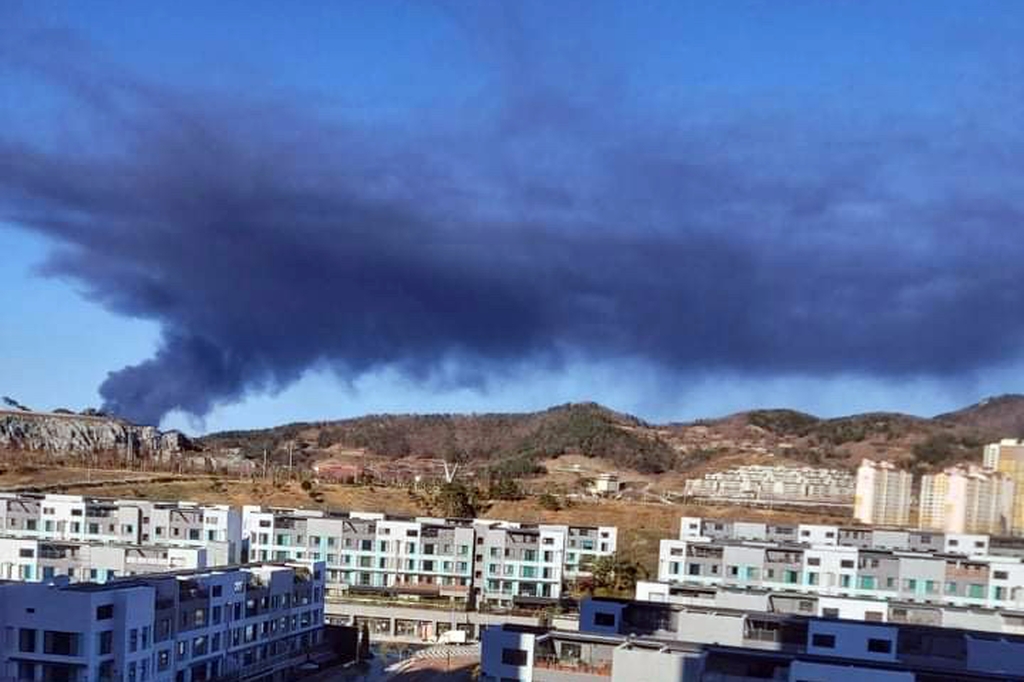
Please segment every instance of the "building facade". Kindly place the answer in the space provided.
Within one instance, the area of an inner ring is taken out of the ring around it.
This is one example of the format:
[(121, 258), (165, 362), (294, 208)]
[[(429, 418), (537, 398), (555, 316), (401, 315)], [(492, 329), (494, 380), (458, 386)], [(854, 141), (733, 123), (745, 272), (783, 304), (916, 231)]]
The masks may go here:
[(0, 591), (0, 676), (17, 682), (202, 682), (222, 678), (236, 680), (284, 680), (323, 641), (323, 564), (268, 564), (210, 571), (190, 571), (117, 580), (105, 584), (27, 583), (2, 583)]
[(970, 465), (970, 467), (952, 467), (936, 474), (922, 476), (919, 498), (919, 528), (957, 533), (1010, 534), (1012, 522), (1015, 484), (1008, 475)]
[(377, 513), (343, 513), (250, 506), (243, 507), (243, 526), (252, 560), (318, 560), (326, 562), (328, 591), (339, 595), (359, 591), (382, 591), (430, 597), (451, 597), (505, 606), (537, 600), (548, 601), (561, 599), (564, 582), (586, 575), (588, 565), (599, 557), (615, 554), (617, 535), (615, 527), (583, 527), (559, 525), (528, 525), (492, 520), (445, 519), (428, 517), (400, 519)]
[(1024, 440), (1014, 439), (1004, 439), (999, 442), (986, 445), (983, 452), (983, 464), (985, 468), (1000, 472), (1010, 478), (1014, 485), (1014, 498), (1012, 516), (1010, 524), (1011, 530), (1014, 534), (1024, 533)]
[(90, 498), (77, 495), (6, 493), (0, 495), (0, 533), (11, 536), (90, 543), (115, 543), (129, 545), (190, 547), (205, 549), (209, 566), (237, 563), (242, 560), (243, 547), (242, 543), (241, 510), (225, 505), (201, 505), (189, 502), (158, 502), (143, 500), (117, 500)]
[(918, 625), (837, 620), (787, 615), (696, 608), (618, 600), (594, 599), (582, 603), (577, 632), (507, 625), (485, 631), (482, 638), (481, 681), (494, 682), (517, 680), (532, 682), (635, 682), (740, 682), (766, 680), (853, 682), (954, 682), (1020, 679), (1024, 672), (1024, 637)]
[(63, 577), (72, 582), (104, 582), (119, 577), (174, 570), (206, 568), (206, 551), (200, 548), (184, 547), (129, 545), (110, 543), (91, 543), (4, 536), (0, 538), (0, 580), (49, 581)]
[(758, 502), (767, 503), (827, 504), (848, 505), (854, 500), (855, 479), (848, 471), (827, 468), (751, 465), (706, 474), (702, 478), (686, 480), (684, 495), (700, 499), (711, 499), (750, 503)]
[(857, 469), (854, 502), (854, 519), (865, 524), (901, 526), (909, 524), (912, 499), (913, 476), (908, 472), (900, 470), (888, 462), (877, 462), (865, 458)]
[(658, 580), (667, 583), (709, 586), (729, 586), (796, 591), (824, 595), (892, 599), (1005, 609), (1024, 609), (1024, 564), (1019, 556), (990, 555), (987, 536), (946, 535), (942, 538), (947, 546), (944, 550), (873, 549), (841, 544), (810, 544), (698, 539), (662, 540), (659, 553)]

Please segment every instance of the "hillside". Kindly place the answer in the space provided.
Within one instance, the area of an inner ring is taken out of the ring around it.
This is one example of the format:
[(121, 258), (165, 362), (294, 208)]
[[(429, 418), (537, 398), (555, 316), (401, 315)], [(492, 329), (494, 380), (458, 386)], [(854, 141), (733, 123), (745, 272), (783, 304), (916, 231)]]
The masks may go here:
[(1024, 396), (1002, 396), (955, 412), (931, 418), (895, 413), (870, 413), (827, 419), (791, 410), (753, 410), (715, 419), (658, 426), (592, 403), (568, 404), (533, 413), (461, 415), (378, 415), (328, 422), (294, 424), (268, 429), (212, 434), (198, 440), (206, 450), (235, 452), (255, 460), (266, 448), (272, 461), (280, 461), (289, 448), (297, 465), (324, 458), (369, 457), (390, 460), (444, 459), (466, 461), (478, 467), (519, 475), (535, 472), (540, 461), (568, 454), (597, 458), (618, 469), (652, 475), (674, 471), (689, 474), (741, 463), (765, 462), (806, 464), (852, 468), (863, 456), (881, 459), (920, 469), (932, 469), (963, 461), (980, 461), (982, 443), (1006, 437), (1024, 437)]
[(658, 425), (591, 403), (566, 404), (538, 412), (498, 414), (373, 415), (334, 421), (295, 423), (264, 429), (215, 433), (191, 441), (176, 433), (164, 433), (105, 416), (33, 412), (22, 409), (0, 411), (0, 449), (73, 455), (109, 451), (124, 455), (130, 442), (134, 455), (159, 459), (196, 448), (211, 467), (242, 463), (259, 470), (265, 453), (269, 464), (304, 469), (318, 462), (369, 469), (401, 480), (419, 474), (438, 475), (441, 460), (462, 462), (464, 467), (481, 475), (524, 476), (542, 472), (544, 463), (564, 469), (558, 458), (579, 463), (581, 457), (593, 461), (592, 471), (615, 470), (641, 475), (649, 483), (655, 475), (666, 484), (713, 469), (748, 463), (785, 463), (852, 468), (863, 456), (890, 461), (922, 471), (958, 462), (980, 461), (982, 444), (1007, 437), (1024, 437), (1024, 396), (1010, 395), (991, 398), (957, 411), (928, 418), (896, 413), (871, 413), (826, 419), (793, 410), (751, 410), (716, 419)]
[(279, 460), (283, 449), (289, 447), (304, 461), (317, 454), (354, 450), (381, 457), (394, 459), (412, 457), (468, 461), (514, 475), (533, 473), (539, 460), (566, 454), (580, 454), (608, 459), (623, 468), (645, 473), (660, 473), (676, 466), (676, 450), (659, 432), (635, 417), (621, 414), (592, 403), (565, 405), (534, 413), (463, 415), (376, 415), (332, 422), (293, 424), (266, 430), (217, 433), (199, 440), (206, 449), (240, 450), (243, 455), (253, 458), (261, 456), (265, 447)]

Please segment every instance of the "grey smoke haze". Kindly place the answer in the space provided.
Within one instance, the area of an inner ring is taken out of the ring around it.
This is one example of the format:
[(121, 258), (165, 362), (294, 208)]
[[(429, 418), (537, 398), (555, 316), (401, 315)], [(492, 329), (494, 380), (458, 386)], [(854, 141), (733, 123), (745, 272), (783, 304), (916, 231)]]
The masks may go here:
[(172, 409), (203, 416), (214, 404), (289, 385), (311, 366), (328, 364), (344, 379), (388, 364), (427, 380), (442, 362), (453, 361), (464, 371), (456, 380), (479, 383), (490, 371), (526, 360), (556, 365), (568, 351), (593, 359), (644, 358), (670, 373), (722, 369), (760, 374), (853, 372), (886, 377), (959, 374), (1018, 358), (1024, 321), (1024, 145), (1019, 130), (985, 123), (1011, 121), (1017, 108), (971, 112), (974, 121), (858, 115), (830, 120), (816, 110), (769, 111), (739, 107), (715, 118), (624, 101), (627, 75), (608, 68), (611, 79), (579, 78), (574, 64), (552, 75), (525, 57), (513, 21), (485, 102), (451, 102), (411, 114), (407, 123), (366, 123), (327, 102), (194, 90), (145, 78), (104, 60), (67, 34), (9, 36), (0, 43), (0, 65), (46, 83), (70, 118), (57, 143), (13, 125), (0, 130), (0, 219), (48, 236), (55, 246), (45, 272), (77, 281), (95, 301), (121, 314), (157, 321), (162, 343), (150, 360), (112, 371), (100, 389), (107, 409), (143, 422), (157, 422)]

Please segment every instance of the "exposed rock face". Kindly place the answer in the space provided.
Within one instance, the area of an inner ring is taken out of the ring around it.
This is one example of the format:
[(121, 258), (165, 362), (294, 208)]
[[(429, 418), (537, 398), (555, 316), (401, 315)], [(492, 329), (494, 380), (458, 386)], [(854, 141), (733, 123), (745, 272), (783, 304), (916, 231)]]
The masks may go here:
[(196, 449), (189, 439), (177, 431), (162, 432), (151, 426), (140, 426), (112, 418), (33, 412), (0, 411), (0, 448), (5, 448), (64, 454), (115, 453), (123, 456), (156, 459), (169, 459), (185, 451)]

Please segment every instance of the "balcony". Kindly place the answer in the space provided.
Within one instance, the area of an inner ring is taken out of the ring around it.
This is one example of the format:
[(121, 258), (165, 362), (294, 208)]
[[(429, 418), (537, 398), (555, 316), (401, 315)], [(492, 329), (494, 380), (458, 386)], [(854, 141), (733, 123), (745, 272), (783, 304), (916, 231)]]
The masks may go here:
[(611, 661), (588, 662), (580, 659), (551, 657), (535, 657), (533, 679), (537, 682), (561, 682), (611, 679), (612, 667)]

